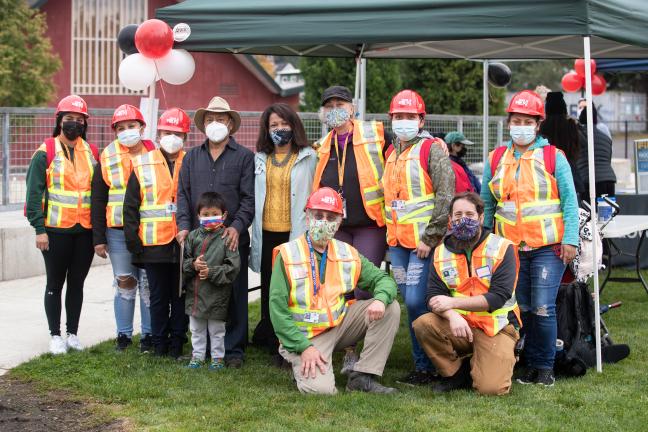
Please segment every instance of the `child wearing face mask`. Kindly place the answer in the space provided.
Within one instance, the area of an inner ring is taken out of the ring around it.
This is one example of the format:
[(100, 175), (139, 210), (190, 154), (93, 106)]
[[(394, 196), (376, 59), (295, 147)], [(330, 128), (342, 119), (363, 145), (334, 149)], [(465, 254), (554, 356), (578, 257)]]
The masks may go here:
[(208, 336), (211, 348), (209, 369), (216, 371), (224, 368), (225, 342), (225, 329), (228, 307), (232, 290), (232, 284), (240, 270), (240, 260), (238, 250), (233, 251), (226, 246), (222, 233), (227, 214), (222, 196), (215, 192), (205, 192), (201, 196), (197, 205), (197, 212), (201, 227), (190, 232), (185, 241), (183, 272), (186, 290), (185, 303), (185, 312), (189, 317), (192, 347), (192, 358), (187, 368), (196, 369), (202, 367), (206, 352)]

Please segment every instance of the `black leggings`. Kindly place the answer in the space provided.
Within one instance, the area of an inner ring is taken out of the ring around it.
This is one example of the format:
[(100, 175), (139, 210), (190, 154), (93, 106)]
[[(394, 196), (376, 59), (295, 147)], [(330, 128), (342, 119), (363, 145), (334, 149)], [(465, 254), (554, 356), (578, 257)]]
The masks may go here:
[(61, 298), (64, 284), (67, 280), (67, 287), (65, 296), (66, 324), (67, 333), (77, 334), (83, 299), (83, 286), (94, 256), (94, 250), (92, 240), (92, 230), (87, 230), (80, 233), (60, 233), (48, 231), (49, 250), (42, 252), (45, 263), (47, 279), (44, 303), (50, 332), (52, 336), (61, 334), (60, 326), (62, 303)]

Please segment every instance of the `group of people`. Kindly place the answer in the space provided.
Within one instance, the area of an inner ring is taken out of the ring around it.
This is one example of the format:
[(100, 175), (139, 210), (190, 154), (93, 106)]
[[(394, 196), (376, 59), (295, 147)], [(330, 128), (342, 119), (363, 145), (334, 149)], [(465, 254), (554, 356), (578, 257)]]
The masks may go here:
[[(192, 119), (179, 107), (164, 111), (157, 124), (159, 145), (142, 138), (146, 122), (137, 108), (125, 104), (116, 109), (111, 123), (116, 137), (100, 154), (85, 139), (89, 116), (85, 100), (69, 95), (57, 105), (55, 131), (34, 154), (28, 171), (26, 214), (36, 233), (36, 245), (43, 253), (47, 275), (45, 308), (52, 337), (50, 349), (55, 354), (82, 347), (77, 337), (84, 281), (95, 253), (112, 263), (117, 350), (126, 350), (132, 344), (134, 311), (138, 292), (141, 318), (140, 351), (181, 359), (188, 329), (191, 333), (192, 355), (187, 367), (217, 369), (243, 366), (248, 338), (248, 267), (261, 275), (261, 318), (252, 335), (252, 343), (266, 350), (275, 366), (291, 368), (298, 389), (305, 393), (336, 394), (332, 360), (334, 351), (344, 352), (342, 373), (348, 375), (347, 390), (389, 394), (398, 391), (379, 383), (400, 323), (399, 292), (405, 304), (414, 364), (411, 373), (397, 381), (404, 384), (429, 384), (439, 392), (471, 387), (483, 394), (508, 394), (516, 361), (513, 348), (523, 334), (526, 369), (517, 381), (552, 386), (556, 339), (555, 299), (566, 264), (574, 257), (578, 243), (578, 206), (571, 168), (565, 154), (539, 133), (545, 117), (544, 101), (531, 90), (515, 94), (507, 110), (511, 140), (489, 154), (481, 184), (462, 159), (470, 143), (459, 131), (447, 134), (447, 143), (425, 130), (425, 102), (414, 90), (404, 90), (393, 96), (389, 112), (392, 134), (386, 132), (382, 122), (357, 120), (351, 92), (340, 85), (324, 90), (318, 115), (331, 131), (314, 144), (309, 143), (302, 121), (291, 106), (277, 102), (262, 113), (255, 153), (238, 144), (234, 137), (241, 124), (240, 114), (218, 96), (194, 114), (193, 123), (207, 137), (201, 145), (184, 151)], [(60, 326), (62, 288), (66, 281), (67, 338), (62, 339)], [(385, 259), (391, 264), (391, 275), (379, 268)]]

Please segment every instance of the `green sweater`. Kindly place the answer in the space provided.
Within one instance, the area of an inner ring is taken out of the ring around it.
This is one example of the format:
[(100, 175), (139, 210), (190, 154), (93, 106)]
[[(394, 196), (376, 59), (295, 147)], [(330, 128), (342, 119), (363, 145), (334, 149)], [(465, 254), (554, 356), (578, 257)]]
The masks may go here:
[[(278, 255), (274, 265), (270, 285), (269, 306), (271, 319), (276, 335), (285, 349), (290, 352), (301, 353), (313, 343), (301, 332), (295, 324), (291, 313), (288, 308), (289, 292), (290, 291), (282, 257)], [(361, 263), (361, 271), (358, 282), (357, 287), (372, 293), (375, 300), (379, 300), (386, 305), (391, 304), (397, 294), (397, 286), (392, 278), (364, 257), (360, 255)], [(321, 260), (321, 254), (315, 252), (318, 267)]]

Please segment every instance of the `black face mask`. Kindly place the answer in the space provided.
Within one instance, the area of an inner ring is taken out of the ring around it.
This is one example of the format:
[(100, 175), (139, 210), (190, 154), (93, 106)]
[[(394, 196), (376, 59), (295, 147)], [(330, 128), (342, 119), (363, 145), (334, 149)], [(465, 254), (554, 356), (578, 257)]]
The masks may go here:
[(275, 145), (281, 147), (287, 144), (291, 141), (293, 135), (292, 130), (286, 129), (276, 129), (278, 130), (271, 131), (270, 134), (271, 139)]
[(467, 149), (466, 147), (462, 147), (457, 154), (457, 155), (459, 158), (463, 158), (467, 153)]
[(65, 137), (71, 141), (75, 140), (83, 134), (85, 130), (85, 125), (76, 121), (63, 121), (62, 124), (61, 129)]

